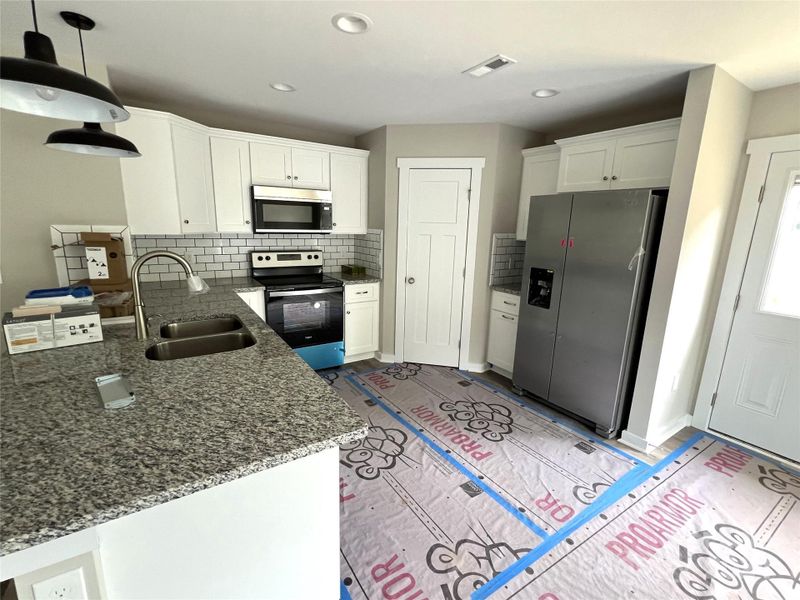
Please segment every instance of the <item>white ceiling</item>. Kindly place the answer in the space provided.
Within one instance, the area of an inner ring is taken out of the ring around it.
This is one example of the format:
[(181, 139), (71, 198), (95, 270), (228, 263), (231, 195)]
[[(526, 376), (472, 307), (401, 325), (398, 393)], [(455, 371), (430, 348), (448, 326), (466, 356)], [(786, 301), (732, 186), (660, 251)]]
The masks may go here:
[[(715, 62), (755, 91), (800, 81), (800, 2), (346, 2), (178, 1), (39, 0), (40, 30), (53, 38), (58, 56), (78, 55), (76, 34), (57, 17), (61, 9), (82, 12), (99, 22), (97, 28), (83, 37), (90, 62), (107, 62), (112, 85), (126, 103), (158, 106), (180, 113), (180, 107), (224, 111), (355, 135), (385, 124), (477, 122), (500, 122), (548, 132), (596, 113), (611, 113), (680, 102), (688, 70)], [(3, 55), (21, 55), (22, 31), (32, 28), (28, 1), (1, 0), (0, 29)], [(375, 23), (365, 35), (347, 35), (334, 30), (330, 22), (333, 14), (349, 10), (367, 13)], [(500, 52), (520, 62), (480, 79), (462, 75), (461, 71)], [(563, 90), (552, 99), (533, 99), (530, 91), (544, 87)], [(292, 83), (299, 91), (287, 94), (274, 91), (267, 84), (277, 81)]]

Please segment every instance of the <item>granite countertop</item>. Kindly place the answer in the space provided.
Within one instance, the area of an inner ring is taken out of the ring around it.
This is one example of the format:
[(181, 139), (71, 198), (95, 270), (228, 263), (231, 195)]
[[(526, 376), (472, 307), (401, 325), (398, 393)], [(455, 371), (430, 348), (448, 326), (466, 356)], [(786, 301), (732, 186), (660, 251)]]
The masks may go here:
[[(243, 350), (169, 361), (149, 361), (143, 353), (154, 340), (136, 341), (133, 324), (105, 326), (103, 342), (1, 358), (2, 395), (0, 505), (0, 555), (4, 555), (96, 525), (365, 436), (367, 424), (234, 293), (264, 289), (250, 278), (207, 281), (212, 289), (206, 294), (188, 297), (184, 281), (142, 284), (147, 315), (151, 315), (151, 332), (157, 332), (163, 322), (221, 315), (237, 315), (257, 340), (256, 345)], [(110, 411), (99, 407), (95, 376), (124, 373), (135, 393), (137, 401), (125, 408)]]
[(365, 274), (363, 275), (352, 275), (339, 272), (333, 272), (328, 275), (341, 280), (346, 285), (363, 284), (381, 282), (381, 278), (374, 276)]
[(518, 296), (522, 295), (521, 294), (521, 283), (514, 284), (501, 284), (491, 285), (490, 288), (491, 290), (510, 294)]

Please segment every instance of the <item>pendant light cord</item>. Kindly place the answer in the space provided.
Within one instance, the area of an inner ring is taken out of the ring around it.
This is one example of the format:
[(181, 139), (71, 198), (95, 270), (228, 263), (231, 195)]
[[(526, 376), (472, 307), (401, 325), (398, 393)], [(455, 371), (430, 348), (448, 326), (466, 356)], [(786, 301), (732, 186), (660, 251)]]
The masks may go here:
[(82, 32), (80, 28), (80, 26), (78, 29), (81, 52), (82, 62), (84, 75), (88, 77), (86, 68), (86, 64), (84, 52), (84, 48), (82, 38)]
[(34, 28), (37, 33), (39, 32), (38, 27), (38, 23), (35, 4), (35, 0), (31, 0), (32, 12)]

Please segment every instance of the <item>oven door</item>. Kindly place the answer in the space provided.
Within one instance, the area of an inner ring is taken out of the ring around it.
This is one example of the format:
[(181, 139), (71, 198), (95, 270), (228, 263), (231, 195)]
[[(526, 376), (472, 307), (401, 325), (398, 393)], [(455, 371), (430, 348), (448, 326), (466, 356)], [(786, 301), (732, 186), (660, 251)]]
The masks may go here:
[(293, 348), (297, 348), (343, 341), (343, 287), (319, 289), (284, 291), (266, 291), (266, 300), (267, 324)]
[(332, 229), (332, 207), (330, 202), (315, 200), (305, 200), (269, 198), (254, 198), (253, 203), (253, 232), (260, 233), (294, 232), (301, 233), (311, 232), (316, 233), (330, 233)]

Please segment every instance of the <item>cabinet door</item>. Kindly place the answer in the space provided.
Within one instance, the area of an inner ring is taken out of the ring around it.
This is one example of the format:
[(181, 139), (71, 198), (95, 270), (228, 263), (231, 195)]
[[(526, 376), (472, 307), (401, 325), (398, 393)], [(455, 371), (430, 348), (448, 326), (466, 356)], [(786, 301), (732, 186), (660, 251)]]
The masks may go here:
[(266, 316), (265, 295), (263, 291), (250, 291), (248, 292), (237, 292), (237, 294), (260, 318), (264, 321), (266, 321)]
[(489, 363), (511, 373), (513, 369), (517, 330), (517, 316), (496, 310), (490, 310), (490, 316), (489, 339), (487, 353), (487, 359)]
[(669, 187), (677, 144), (678, 126), (665, 131), (658, 131), (621, 137), (617, 140), (614, 156), (611, 183), (611, 189), (616, 189), (652, 187)]
[(291, 147), (273, 144), (250, 142), (250, 159), (252, 184), (291, 187), (292, 183)]
[(292, 182), (293, 187), (326, 190), (330, 190), (330, 152), (300, 148), (291, 148)]
[(357, 156), (331, 153), (330, 158), (330, 179), (332, 196), (333, 218), (333, 233), (362, 234), (367, 233), (367, 180), (368, 160), (367, 156)]
[(350, 356), (376, 351), (378, 347), (379, 309), (379, 301), (350, 304), (345, 305), (345, 329), (344, 333), (345, 355)]
[(181, 218), (181, 232), (186, 233), (200, 233), (215, 232), (216, 226), (211, 169), (211, 158), (208, 134), (191, 128), (173, 124), (172, 128), (173, 148), (179, 209)]
[(251, 232), (250, 165), (249, 144), (243, 140), (219, 137), (210, 137), (214, 197), (217, 227), (218, 232)]
[(129, 120), (115, 124), (116, 133), (134, 142), (143, 155), (133, 160), (120, 160), (125, 205), (128, 224), (133, 234), (181, 234), (181, 222), (178, 204), (173, 156), (171, 124), (167, 116), (156, 114), (143, 114), (133, 110)]
[(545, 156), (533, 156), (524, 158), (516, 233), (516, 240), (525, 240), (527, 236), (527, 226), (531, 196), (555, 194), (557, 190), (560, 155), (560, 149), (554, 149), (552, 154)]
[(596, 142), (566, 146), (562, 148), (559, 170), (558, 187), (559, 192), (600, 190), (609, 189), (612, 172), (615, 144), (615, 140)]

